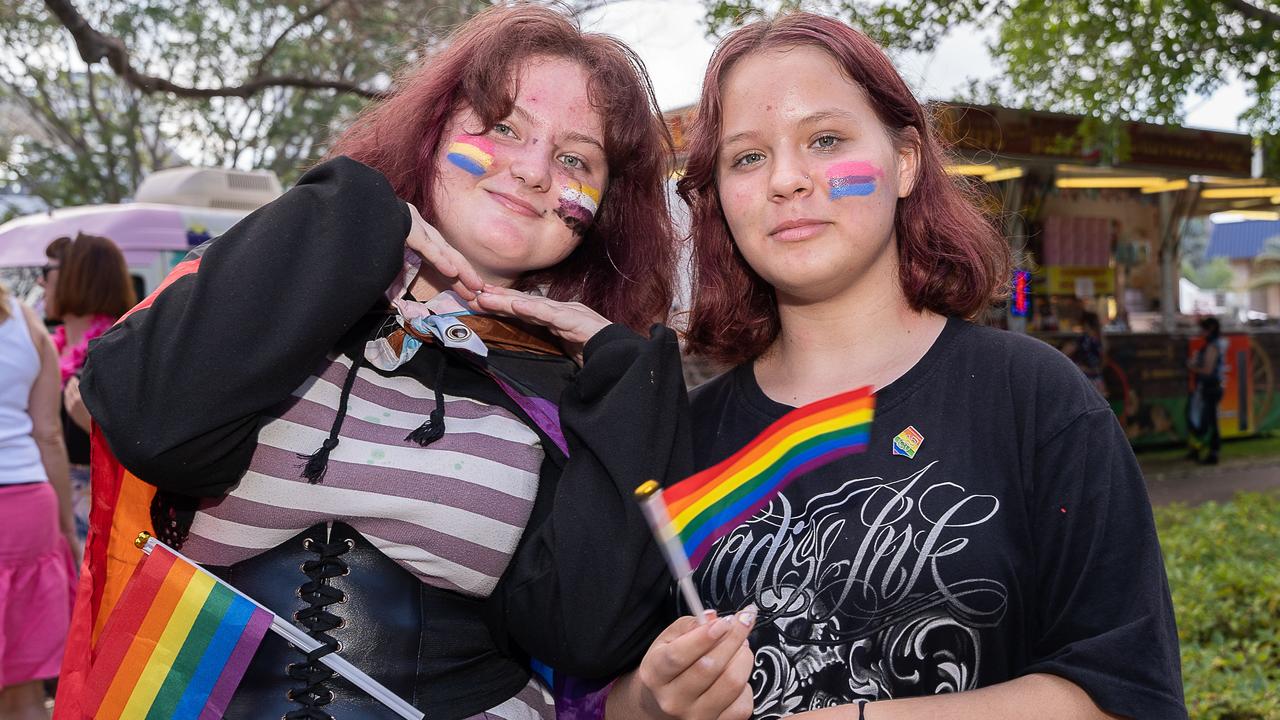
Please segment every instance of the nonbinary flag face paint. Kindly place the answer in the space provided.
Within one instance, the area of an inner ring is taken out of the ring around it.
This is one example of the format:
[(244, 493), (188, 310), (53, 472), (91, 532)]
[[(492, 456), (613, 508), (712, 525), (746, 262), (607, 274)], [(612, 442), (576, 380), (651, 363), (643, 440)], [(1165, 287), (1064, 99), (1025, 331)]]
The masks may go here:
[(486, 173), (492, 165), (495, 147), (493, 142), (487, 137), (474, 135), (458, 135), (448, 148), (447, 159), (452, 163), (473, 175), (480, 176)]
[(569, 228), (575, 232), (583, 232), (593, 219), (598, 210), (601, 194), (599, 190), (583, 183), (572, 182), (562, 188), (559, 201), (559, 206), (556, 213)]
[(835, 164), (828, 169), (827, 176), (831, 199), (870, 195), (876, 190), (877, 178), (883, 178), (883, 171), (876, 166), (866, 162), (853, 161)]

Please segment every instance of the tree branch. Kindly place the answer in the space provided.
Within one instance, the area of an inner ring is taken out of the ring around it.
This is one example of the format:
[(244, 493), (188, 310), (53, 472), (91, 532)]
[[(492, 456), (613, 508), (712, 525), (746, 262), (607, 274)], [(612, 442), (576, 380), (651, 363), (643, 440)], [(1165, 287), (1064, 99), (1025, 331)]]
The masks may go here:
[(297, 18), (293, 23), (282, 31), (268, 49), (257, 62), (254, 76), (261, 76), (268, 62), (274, 55), (287, 37), (296, 29), (324, 14), (343, 0), (330, 0), (318, 6), (310, 12)]
[(1251, 4), (1243, 0), (1217, 0), (1222, 4), (1226, 5), (1244, 17), (1261, 22), (1264, 26), (1270, 26), (1274, 32), (1280, 32), (1280, 14)]
[(82, 59), (91, 65), (104, 60), (128, 84), (146, 93), (164, 92), (181, 97), (193, 98), (236, 97), (247, 98), (269, 87), (292, 87), (306, 89), (329, 89), (370, 99), (379, 99), (385, 96), (384, 92), (364, 88), (353, 82), (294, 76), (265, 76), (257, 75), (240, 85), (215, 88), (198, 88), (179, 85), (163, 78), (147, 75), (134, 68), (130, 62), (128, 49), (119, 38), (103, 34), (92, 27), (73, 5), (71, 0), (45, 0), (45, 5), (71, 34)]

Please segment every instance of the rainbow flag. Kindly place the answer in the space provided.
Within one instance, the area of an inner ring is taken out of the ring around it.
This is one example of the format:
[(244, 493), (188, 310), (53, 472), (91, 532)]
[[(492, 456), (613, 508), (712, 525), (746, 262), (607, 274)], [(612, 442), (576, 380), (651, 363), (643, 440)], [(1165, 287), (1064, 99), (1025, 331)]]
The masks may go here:
[(844, 456), (863, 452), (867, 448), (875, 401), (870, 387), (864, 387), (793, 410), (771, 425), (750, 443), (728, 459), (663, 490), (672, 533), (677, 536), (693, 566), (697, 566), (716, 540), (755, 514), (797, 477)]
[(221, 718), (250, 661), (275, 617), (160, 543), (155, 543), (151, 552), (136, 569), (102, 631), (92, 668), (85, 684), (84, 706), (88, 716), (99, 720), (143, 720), (176, 719), (209, 720)]

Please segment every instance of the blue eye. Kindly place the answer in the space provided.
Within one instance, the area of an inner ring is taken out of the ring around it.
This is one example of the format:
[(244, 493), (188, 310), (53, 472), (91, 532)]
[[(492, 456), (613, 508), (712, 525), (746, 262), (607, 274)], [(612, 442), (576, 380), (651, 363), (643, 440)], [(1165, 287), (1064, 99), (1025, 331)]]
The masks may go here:
[(829, 134), (821, 136), (815, 140), (814, 145), (821, 149), (831, 149), (841, 140), (837, 137)]
[(758, 152), (749, 152), (740, 157), (733, 162), (732, 167), (739, 167), (751, 164), (756, 164), (764, 160), (764, 155)]
[(509, 125), (500, 122), (495, 124), (493, 128), (493, 132), (505, 136), (514, 136), (514, 130)]
[(576, 156), (570, 155), (562, 155), (560, 159), (562, 163), (567, 167), (576, 170), (586, 170), (586, 164), (584, 160)]

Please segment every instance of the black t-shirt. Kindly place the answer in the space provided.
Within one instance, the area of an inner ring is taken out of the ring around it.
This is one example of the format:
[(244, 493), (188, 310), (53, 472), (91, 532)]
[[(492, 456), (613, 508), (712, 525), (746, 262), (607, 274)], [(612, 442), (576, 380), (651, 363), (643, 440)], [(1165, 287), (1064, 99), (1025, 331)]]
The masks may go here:
[[(771, 718), (851, 701), (928, 695), (987, 686), (1031, 673), (1053, 673), (1077, 683), (1106, 711), (1139, 718), (1185, 718), (1178, 644), (1170, 596), (1144, 482), (1126, 437), (1108, 406), (1068, 358), (1036, 339), (951, 319), (928, 353), (906, 375), (879, 391), (869, 449), (799, 478), (757, 515), (720, 540), (694, 575), (704, 602), (724, 613), (755, 602), (761, 613), (751, 640), (757, 659), (752, 679), (756, 718)], [(764, 396), (748, 363), (698, 388), (692, 399), (697, 467), (708, 467), (732, 454), (791, 408)]]

